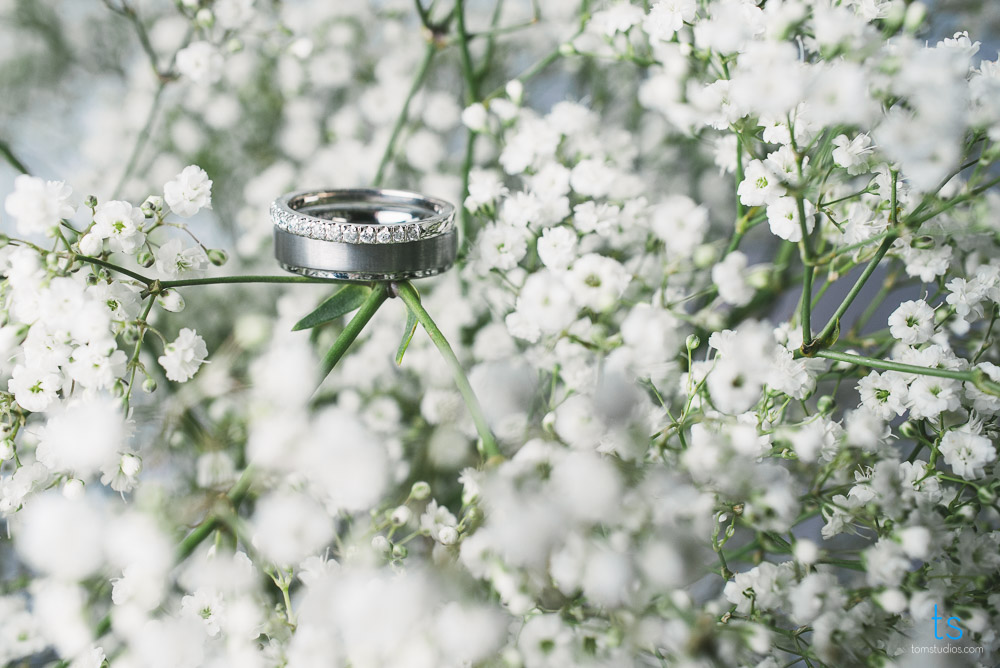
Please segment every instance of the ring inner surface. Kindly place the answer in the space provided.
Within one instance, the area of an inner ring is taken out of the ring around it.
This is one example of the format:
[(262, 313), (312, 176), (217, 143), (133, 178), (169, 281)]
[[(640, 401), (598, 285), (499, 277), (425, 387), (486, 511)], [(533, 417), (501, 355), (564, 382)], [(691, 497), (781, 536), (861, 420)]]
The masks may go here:
[(343, 223), (377, 224), (386, 225), (400, 224), (429, 219), (441, 214), (442, 208), (440, 203), (429, 199), (383, 196), (369, 199), (362, 196), (351, 197), (343, 193), (320, 192), (295, 197), (288, 201), (288, 207), (307, 215)]
[(297, 210), (302, 213), (319, 218), (344, 223), (391, 225), (408, 223), (425, 219), (435, 215), (435, 211), (408, 206), (405, 207), (374, 203), (337, 203), (300, 206)]

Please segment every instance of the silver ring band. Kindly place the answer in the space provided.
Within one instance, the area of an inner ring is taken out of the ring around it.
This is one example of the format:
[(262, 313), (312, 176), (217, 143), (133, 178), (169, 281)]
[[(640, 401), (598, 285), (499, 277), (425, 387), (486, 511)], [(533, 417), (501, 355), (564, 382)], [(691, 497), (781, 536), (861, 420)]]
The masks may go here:
[(274, 228), (275, 257), (285, 270), (306, 276), (339, 280), (374, 281), (399, 280), (431, 276), (444, 272), (454, 263), (457, 253), (457, 234), (453, 231), (417, 241), (386, 244), (356, 244), (331, 242), (305, 237)]
[(353, 244), (394, 244), (412, 242), (442, 235), (454, 229), (455, 206), (445, 201), (406, 191), (383, 189), (331, 189), (295, 192), (284, 195), (273, 202), (270, 211), (272, 221), (277, 229), (293, 235), (324, 241)]

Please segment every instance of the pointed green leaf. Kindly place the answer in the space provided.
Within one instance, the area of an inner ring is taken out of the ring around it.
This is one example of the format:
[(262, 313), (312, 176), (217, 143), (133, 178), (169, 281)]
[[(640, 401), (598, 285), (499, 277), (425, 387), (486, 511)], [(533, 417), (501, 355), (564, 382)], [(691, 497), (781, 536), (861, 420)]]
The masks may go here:
[(406, 351), (415, 332), (417, 324), (417, 319), (413, 311), (407, 308), (407, 319), (405, 329), (396, 354), (395, 360), (397, 365), (400, 366), (405, 352)]
[(315, 310), (302, 319), (293, 327), (293, 331), (308, 329), (330, 322), (346, 314), (359, 308), (365, 301), (370, 291), (367, 286), (359, 285), (347, 285), (320, 304)]

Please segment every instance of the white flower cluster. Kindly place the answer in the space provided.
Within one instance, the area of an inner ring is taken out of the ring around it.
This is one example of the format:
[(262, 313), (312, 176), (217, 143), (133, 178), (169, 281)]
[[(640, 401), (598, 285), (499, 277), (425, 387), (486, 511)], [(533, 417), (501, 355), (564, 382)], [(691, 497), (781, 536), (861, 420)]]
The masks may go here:
[[(988, 666), (1000, 656), (998, 439), (1000, 435), (1000, 267), (997, 230), (1000, 68), (967, 33), (931, 40), (922, 4), (879, 0), (691, 0), (507, 3), (499, 10), (472, 3), (288, 3), (183, 0), (177, 3), (107, 4), (136, 33), (135, 49), (112, 74), (127, 73), (124, 96), (97, 95), (66, 179), (85, 192), (156, 193), (145, 200), (81, 197), (65, 183), (24, 175), (9, 179), (0, 273), (0, 509), (11, 537), (0, 541), (0, 565), (30, 576), (0, 582), (0, 664), (63, 661), (72, 668), (237, 666), (782, 666), (923, 665), (909, 648), (933, 630), (933, 614), (955, 615)], [(332, 288), (273, 273), (267, 203), (285, 190), (374, 183), (453, 198), (464, 246), (456, 269), (420, 285), (419, 300), (437, 327), (409, 330), (401, 290), (346, 344), (342, 320), (291, 331)], [(230, 241), (247, 276), (207, 276), (227, 256), (192, 237)], [(72, 42), (99, 64), (119, 55)], [(349, 347), (326, 380), (317, 371)], [(131, 160), (122, 166), (120, 146), (135, 141)]]
[[(157, 384), (141, 359), (143, 338), (150, 329), (163, 338), (149, 323), (153, 301), (149, 283), (102, 270), (114, 253), (142, 261), (143, 251), (150, 257), (144, 264), (161, 261), (180, 240), (162, 241), (162, 228), (168, 226), (154, 196), (141, 208), (124, 201), (89, 202), (77, 211), (68, 203), (72, 192), (69, 186), (22, 175), (4, 204), (23, 233), (43, 232), (56, 239), (56, 249), (49, 253), (28, 240), (8, 239), (0, 252), (4, 323), (0, 330), (5, 362), (2, 371), (6, 381), (3, 459), (17, 464), (7, 477), (0, 473), (0, 513), (7, 517), (24, 507), (31, 492), (59, 483), (67, 495), (78, 495), (94, 477), (120, 493), (134, 488), (142, 462), (131, 445), (133, 425), (126, 411), (138, 377), (151, 390)], [(208, 354), (203, 339), (190, 329), (184, 329), (159, 359), (169, 380), (188, 381)], [(82, 229), (75, 227), (71, 219), (85, 221)], [(179, 275), (176, 269), (164, 272), (165, 277)], [(170, 182), (165, 190), (176, 190), (177, 182)]]

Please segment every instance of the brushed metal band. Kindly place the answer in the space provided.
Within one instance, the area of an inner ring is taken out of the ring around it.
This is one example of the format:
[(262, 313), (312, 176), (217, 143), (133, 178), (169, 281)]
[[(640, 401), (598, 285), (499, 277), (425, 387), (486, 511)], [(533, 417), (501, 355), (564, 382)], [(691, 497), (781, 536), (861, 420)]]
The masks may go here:
[(288, 193), (273, 202), (270, 210), (271, 218), (276, 228), (295, 235), (321, 240), (354, 244), (393, 244), (410, 242), (442, 235), (454, 229), (455, 207), (446, 201), (406, 191), (386, 189), (329, 189)]
[(275, 257), (285, 270), (306, 276), (344, 280), (370, 281), (385, 280), (398, 280), (436, 275), (446, 270), (454, 263), (457, 253), (457, 234), (453, 231), (416, 241), (382, 244), (362, 244), (338, 243), (296, 235), (276, 227), (274, 231)]

